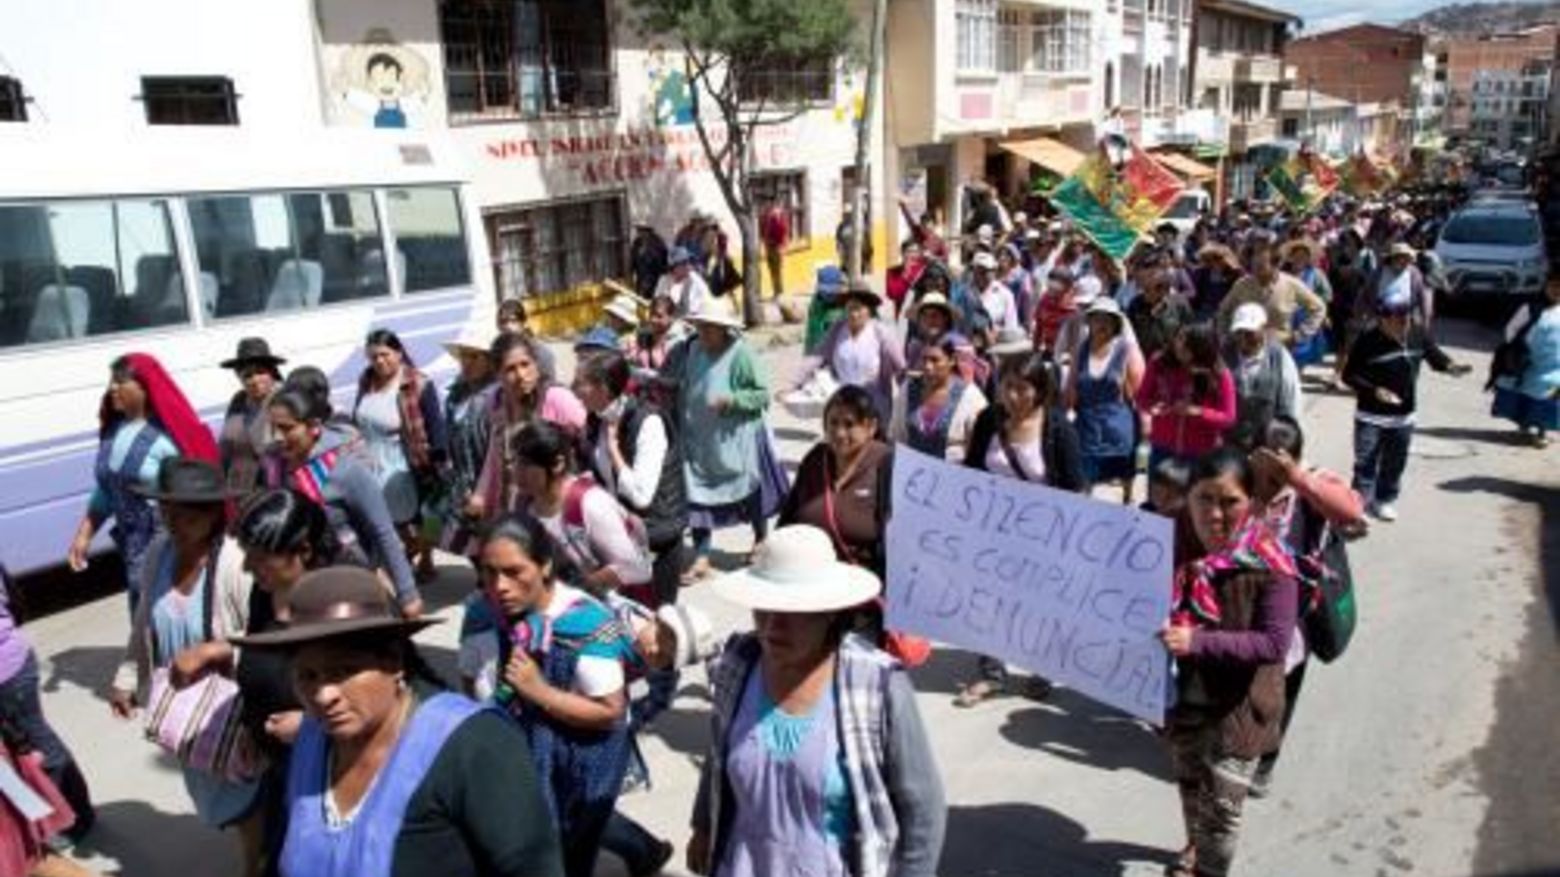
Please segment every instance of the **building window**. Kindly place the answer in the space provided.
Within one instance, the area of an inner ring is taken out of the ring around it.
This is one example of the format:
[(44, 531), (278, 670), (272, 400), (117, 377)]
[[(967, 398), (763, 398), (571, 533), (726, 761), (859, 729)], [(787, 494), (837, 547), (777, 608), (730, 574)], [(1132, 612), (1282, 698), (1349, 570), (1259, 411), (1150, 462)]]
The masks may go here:
[(528, 208), (493, 212), (486, 217), (487, 230), (493, 247), (496, 276), (500, 297), (532, 297), (565, 291), (610, 278), (623, 278), (627, 275), (625, 201), (622, 193), (609, 196), (550, 203)]
[(1044, 9), (1031, 12), (1032, 40), (1032, 69), (1038, 72), (1074, 75), (1087, 75), (1090, 71), (1092, 33), (1090, 12), (1076, 10)]
[(1285, 118), (1282, 122), (1282, 135), (1284, 138), (1295, 139), (1299, 138), (1299, 119), (1295, 118)]
[(10, 76), (0, 76), (0, 122), (27, 122), (26, 99), (20, 80)]
[(956, 22), (957, 70), (968, 72), (993, 72), (996, 68), (997, 0), (956, 0), (955, 12)]
[(805, 243), (811, 235), (805, 172), (801, 171), (783, 171), (755, 173), (750, 179), (750, 189), (753, 201), (762, 210), (767, 209), (768, 204), (778, 203), (786, 210), (791, 241)]
[(1024, 16), (1021, 11), (1013, 9), (1001, 9), (998, 15), (998, 71), (1002, 73), (1021, 73), (1025, 71), (1026, 64)]
[(831, 102), (833, 98), (834, 68), (830, 58), (798, 59), (788, 62), (770, 58), (762, 68), (741, 69), (737, 77), (739, 99), (745, 103), (767, 103), (781, 106)]
[(613, 107), (608, 11), (603, 0), (445, 0), (439, 5), (440, 29), (443, 42), (447, 99), (451, 123), (590, 113)]
[(148, 125), (239, 125), (236, 94), (232, 79), (225, 77), (179, 77), (143, 77), (140, 99), (144, 103)]

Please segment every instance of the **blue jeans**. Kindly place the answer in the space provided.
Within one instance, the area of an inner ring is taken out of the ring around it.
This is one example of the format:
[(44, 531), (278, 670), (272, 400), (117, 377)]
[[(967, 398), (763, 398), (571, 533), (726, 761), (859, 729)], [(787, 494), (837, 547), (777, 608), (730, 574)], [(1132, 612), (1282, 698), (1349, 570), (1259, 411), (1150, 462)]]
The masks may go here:
[(43, 756), (45, 770), (76, 814), (76, 822), (64, 833), (72, 840), (79, 839), (90, 830), (95, 820), (95, 812), (86, 782), (67, 746), (48, 723), (42, 711), (39, 689), (39, 673), (36, 657), (30, 654), (21, 668), (13, 678), (0, 684), (0, 716), (23, 736), (24, 741)]
[(1356, 419), (1354, 435), (1354, 469), (1352, 486), (1367, 503), (1392, 503), (1401, 493), (1401, 479), (1406, 467), (1413, 429), (1412, 425), (1400, 427), (1382, 427)]

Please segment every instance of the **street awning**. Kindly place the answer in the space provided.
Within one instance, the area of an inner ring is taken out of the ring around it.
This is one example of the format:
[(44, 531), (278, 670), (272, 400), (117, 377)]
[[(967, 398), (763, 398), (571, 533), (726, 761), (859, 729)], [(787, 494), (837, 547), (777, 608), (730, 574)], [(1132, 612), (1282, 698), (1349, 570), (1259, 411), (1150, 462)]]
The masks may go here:
[(1176, 152), (1167, 150), (1152, 152), (1154, 158), (1173, 172), (1191, 182), (1197, 183), (1213, 179), (1217, 175), (1215, 170), (1191, 158)]
[(1071, 176), (1085, 160), (1085, 154), (1055, 139), (1043, 137), (1003, 142), (998, 144), (1001, 149), (1039, 165), (1063, 177)]

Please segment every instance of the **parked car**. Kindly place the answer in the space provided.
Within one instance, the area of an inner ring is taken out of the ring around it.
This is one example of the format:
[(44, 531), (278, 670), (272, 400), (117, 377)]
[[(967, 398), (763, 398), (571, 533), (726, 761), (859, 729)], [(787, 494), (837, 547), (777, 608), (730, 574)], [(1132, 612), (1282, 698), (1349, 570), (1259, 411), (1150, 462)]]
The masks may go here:
[(1182, 191), (1176, 199), (1159, 219), (1159, 224), (1168, 224), (1176, 227), (1179, 240), (1184, 240), (1200, 219), (1209, 214), (1212, 208), (1212, 198), (1205, 189), (1193, 187)]
[(1533, 204), (1502, 201), (1475, 201), (1452, 216), (1440, 232), (1435, 251), (1445, 269), (1447, 280), (1446, 296), (1452, 302), (1484, 303), (1503, 311), (1520, 298), (1544, 289), (1549, 268), (1546, 244), (1538, 211)]

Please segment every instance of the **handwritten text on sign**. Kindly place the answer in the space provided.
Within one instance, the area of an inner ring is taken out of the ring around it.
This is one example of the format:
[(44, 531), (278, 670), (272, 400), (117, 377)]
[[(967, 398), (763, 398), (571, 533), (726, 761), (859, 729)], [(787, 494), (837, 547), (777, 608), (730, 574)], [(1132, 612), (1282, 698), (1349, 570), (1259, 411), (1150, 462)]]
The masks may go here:
[(899, 446), (893, 469), (893, 514), (889, 528), (887, 625), (1004, 660), (1159, 725), (1164, 719), (1168, 656), (1157, 635), (1168, 614), (1172, 571), (1172, 522), (1153, 514), (951, 464)]

